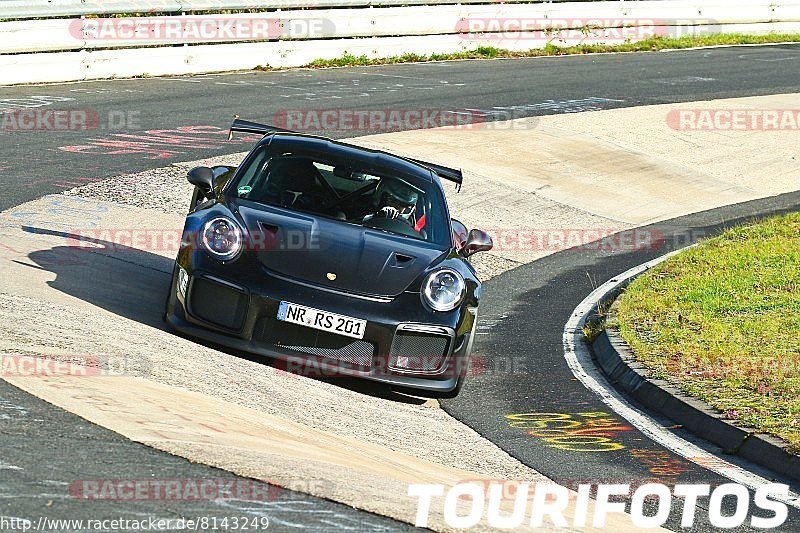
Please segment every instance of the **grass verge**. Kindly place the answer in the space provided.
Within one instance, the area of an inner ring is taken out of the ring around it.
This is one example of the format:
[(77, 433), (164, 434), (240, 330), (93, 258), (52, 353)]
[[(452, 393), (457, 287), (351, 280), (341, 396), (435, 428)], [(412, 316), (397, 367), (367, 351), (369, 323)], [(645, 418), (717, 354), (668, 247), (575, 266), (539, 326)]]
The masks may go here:
[[(657, 36), (642, 41), (607, 45), (595, 44), (588, 44), (572, 46), (560, 46), (550, 43), (542, 48), (536, 48), (524, 51), (514, 51), (488, 46), (482, 46), (472, 50), (450, 53), (424, 55), (411, 53), (383, 58), (371, 58), (365, 55), (357, 56), (346, 53), (342, 57), (331, 59), (320, 59), (313, 61), (305, 66), (313, 68), (322, 68), (352, 66), (364, 66), (433, 61), (475, 59), (517, 58), (551, 56), (576, 55), (595, 53), (615, 53), (657, 51), (669, 49), (681, 49), (705, 46), (756, 44), (766, 44), (784, 42), (800, 42), (800, 33), (782, 34), (770, 33), (762, 35), (732, 34), (718, 34), (703, 36), (686, 36), (675, 38)], [(259, 67), (258, 70), (270, 70), (270, 67)]]
[(800, 212), (732, 229), (659, 265), (632, 283), (618, 302), (616, 318), (622, 337), (630, 344), (639, 360), (661, 377), (673, 379), (687, 393), (722, 411), (733, 421), (786, 440), (794, 453), (800, 453)]

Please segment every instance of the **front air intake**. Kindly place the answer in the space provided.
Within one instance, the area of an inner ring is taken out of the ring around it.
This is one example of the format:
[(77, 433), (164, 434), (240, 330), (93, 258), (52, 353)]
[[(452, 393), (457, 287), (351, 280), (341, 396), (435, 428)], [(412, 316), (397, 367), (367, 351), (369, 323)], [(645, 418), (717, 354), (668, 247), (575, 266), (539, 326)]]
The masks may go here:
[(446, 328), (420, 328), (412, 326), (400, 327), (394, 337), (389, 354), (389, 368), (395, 372), (433, 374), (440, 373), (445, 365), (452, 336)]
[(248, 303), (248, 297), (245, 291), (223, 281), (202, 277), (197, 277), (192, 280), (188, 302), (190, 313), (194, 316), (204, 321), (232, 331), (241, 331), (245, 319)]

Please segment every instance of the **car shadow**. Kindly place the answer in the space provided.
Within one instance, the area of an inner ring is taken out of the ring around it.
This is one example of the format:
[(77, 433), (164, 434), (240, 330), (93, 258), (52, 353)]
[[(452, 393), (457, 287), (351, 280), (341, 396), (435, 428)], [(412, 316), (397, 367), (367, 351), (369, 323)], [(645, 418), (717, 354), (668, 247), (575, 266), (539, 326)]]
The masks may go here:
[[(65, 245), (35, 251), (27, 254), (32, 264), (14, 261), (21, 265), (51, 272), (57, 276), (47, 284), (54, 289), (128, 319), (175, 334), (163, 320), (166, 296), (170, 286), (174, 260), (155, 253), (102, 240), (61, 231), (25, 226), (23, 232), (64, 238)], [(359, 393), (402, 403), (418, 405), (424, 404), (428, 399), (393, 390), (382, 384), (345, 376), (307, 376), (308, 377)], [(239, 358), (291, 372), (283, 362), (269, 357), (241, 352), (219, 345), (183, 335), (178, 335), (196, 343)]]

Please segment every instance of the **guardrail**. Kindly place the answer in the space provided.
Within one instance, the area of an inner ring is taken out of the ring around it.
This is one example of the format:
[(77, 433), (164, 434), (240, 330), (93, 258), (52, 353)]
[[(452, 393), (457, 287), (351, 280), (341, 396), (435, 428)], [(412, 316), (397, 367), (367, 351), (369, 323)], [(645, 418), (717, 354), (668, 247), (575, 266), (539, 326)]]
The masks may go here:
[[(261, 1), (221, 0), (39, 0), (0, 0), (0, 18), (11, 19), (119, 14), (148, 13), (180, 14), (189, 12), (262, 10), (351, 7), (382, 7), (416, 5), (474, 4), (487, 3), (487, 0), (306, 0), (271, 0)], [(525, 2), (529, 3), (533, 0), (503, 0), (503, 3)], [(575, 0), (537, 0), (541, 2), (562, 2)], [(576, 0), (579, 2), (592, 2), (597, 0)]]
[(509, 3), (488, 3), (484, 0), (287, 0), (252, 1), (223, 0), (0, 0), (0, 65), (0, 83), (5, 84), (238, 70), (268, 65), (275, 67), (301, 66), (317, 59), (331, 59), (346, 53), (376, 57), (413, 53), (453, 52), (487, 45), (518, 51), (547, 46), (634, 41), (651, 36), (732, 32), (763, 33), (771, 31), (791, 32), (800, 30), (800, 0), (635, 0), (527, 3), (514, 0)]

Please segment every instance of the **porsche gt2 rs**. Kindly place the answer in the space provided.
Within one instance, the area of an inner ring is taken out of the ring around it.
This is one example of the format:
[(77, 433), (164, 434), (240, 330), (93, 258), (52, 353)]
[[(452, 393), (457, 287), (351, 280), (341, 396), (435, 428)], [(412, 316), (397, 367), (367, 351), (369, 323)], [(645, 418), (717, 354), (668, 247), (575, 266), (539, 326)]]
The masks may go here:
[(460, 171), (320, 137), (304, 135), (237, 119), (230, 130), (264, 135), (239, 167), (194, 168), (187, 178), (195, 187), (167, 301), (166, 320), (175, 330), (235, 349), (280, 359), (299, 371), (355, 376), (444, 396), (455, 396), (463, 385), (475, 331), (482, 286), (468, 257), (493, 246), (488, 235), (478, 230), (467, 231), (464, 225), (450, 217), (441, 180), (453, 182), (460, 188), (463, 178)]

